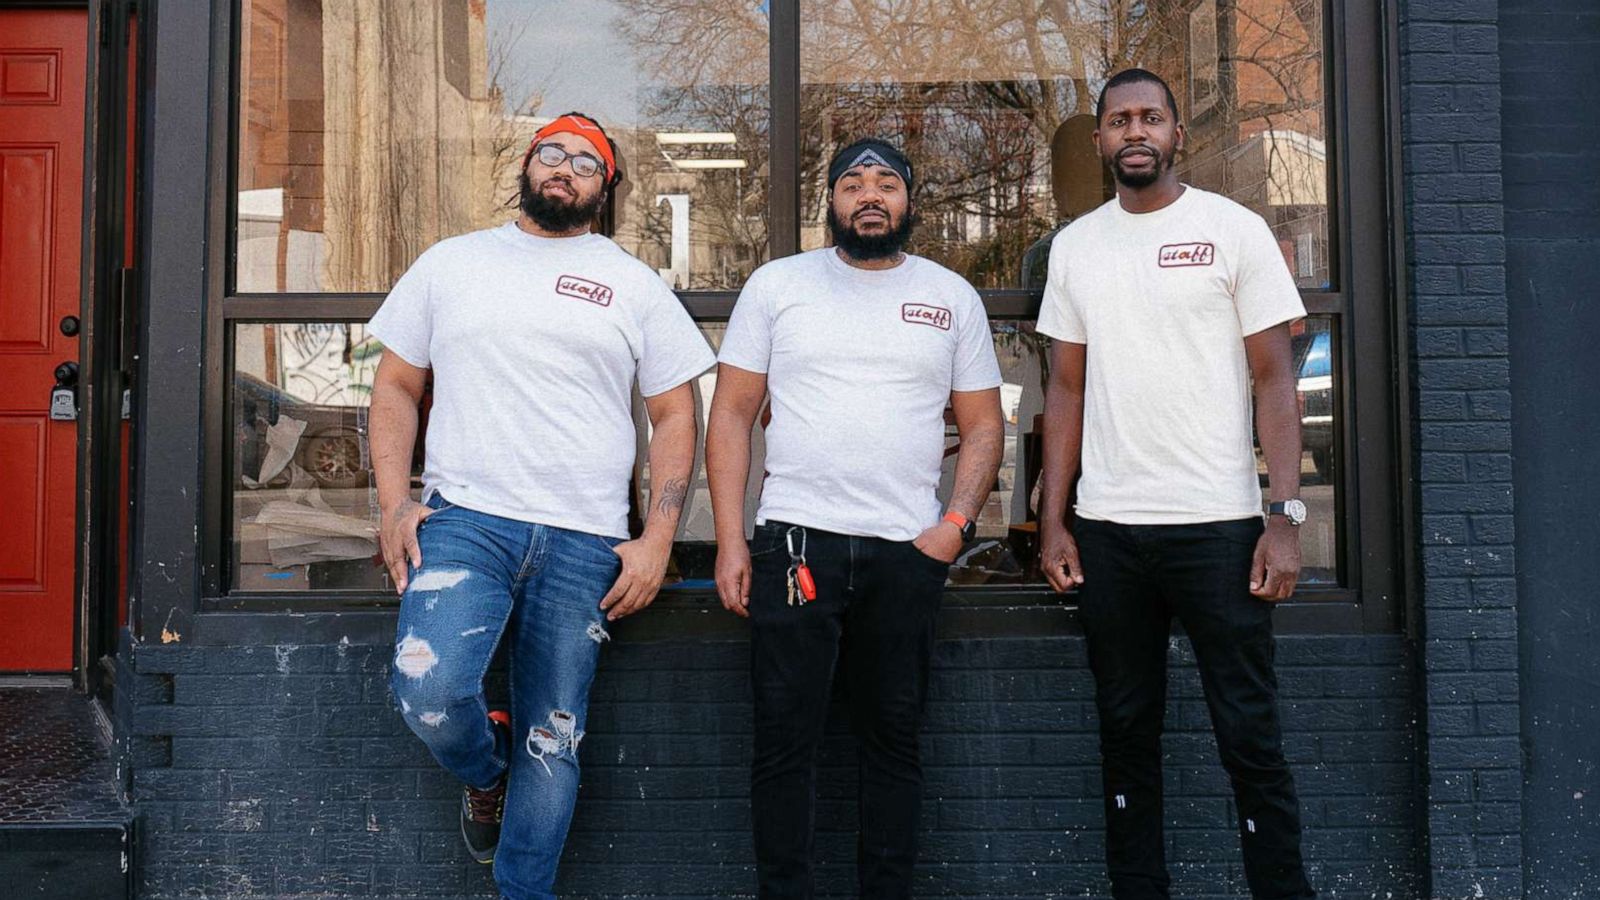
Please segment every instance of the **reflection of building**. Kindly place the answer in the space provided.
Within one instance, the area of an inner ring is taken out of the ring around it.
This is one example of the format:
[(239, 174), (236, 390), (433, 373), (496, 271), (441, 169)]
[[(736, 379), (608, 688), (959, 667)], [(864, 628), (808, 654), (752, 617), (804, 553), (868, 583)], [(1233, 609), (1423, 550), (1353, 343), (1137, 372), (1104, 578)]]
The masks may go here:
[[(628, 180), (619, 191), (614, 240), (659, 271), (677, 289), (736, 289), (751, 270), (764, 261), (767, 215), (763, 148), (766, 123), (740, 120), (724, 123), (738, 130), (702, 130), (699, 117), (680, 125), (671, 114), (652, 115), (647, 112), (638, 123), (607, 123), (622, 150)], [(721, 97), (738, 96), (751, 104), (758, 90), (748, 86), (715, 86)], [(646, 110), (671, 108), (670, 90), (646, 102)]]
[(359, 0), (324, 4), (316, 0), (266, 0), (242, 4), (241, 51), (253, 62), (240, 111), (242, 144), (238, 178), (241, 231), (237, 265), (239, 292), (384, 290), (433, 240), (492, 223), (506, 194), (496, 179), (502, 160), (518, 151), (489, 82), (483, 3), (421, 0)]
[[(1233, 3), (1202, 0), (1182, 18), (1189, 33), (1184, 43), (1186, 66), (1171, 75), (1188, 127), (1188, 148), (1181, 165), (1186, 180), (1239, 201), (1262, 215), (1278, 236), (1298, 282), (1305, 287), (1323, 287), (1329, 283), (1326, 152), (1324, 144), (1321, 4), (1296, 0), (1239, 0)], [(1197, 56), (1215, 51), (1223, 62)]]

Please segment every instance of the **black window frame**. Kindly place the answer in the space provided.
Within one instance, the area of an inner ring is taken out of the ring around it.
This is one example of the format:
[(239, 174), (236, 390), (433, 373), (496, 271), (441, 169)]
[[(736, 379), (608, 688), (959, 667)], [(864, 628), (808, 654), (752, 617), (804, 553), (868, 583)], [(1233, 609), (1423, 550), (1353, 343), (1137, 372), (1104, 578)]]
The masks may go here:
[[(1324, 84), (1331, 290), (1301, 290), (1308, 314), (1330, 314), (1339, 348), (1335, 456), (1341, 585), (1306, 583), (1276, 612), (1279, 631), (1290, 633), (1384, 633), (1403, 628), (1409, 560), (1404, 364), (1397, 344), (1405, 328), (1396, 249), (1400, 209), (1394, 202), (1398, 180), (1395, 21), (1381, 0), (1328, 0), (1324, 5)], [(247, 592), (230, 589), (232, 410), (233, 335), (240, 323), (365, 322), (384, 300), (381, 293), (252, 294), (233, 292), (239, 93), (239, 0), (211, 0), (208, 191), (204, 344), (199, 605), (202, 612), (334, 612), (396, 605), (393, 595), (364, 592)], [(770, 174), (768, 185), (770, 259), (800, 250), (800, 191), (801, 5), (805, 0), (774, 0), (769, 7)], [(1070, 603), (1040, 585), (948, 588), (949, 617), (971, 624), (973, 633), (1075, 629)], [(990, 318), (1032, 321), (1037, 314), (1041, 294), (1021, 289), (980, 290)], [(696, 321), (725, 321), (738, 294), (731, 291), (680, 291), (679, 297)], [(708, 592), (665, 593), (656, 606), (694, 610), (716, 601)]]

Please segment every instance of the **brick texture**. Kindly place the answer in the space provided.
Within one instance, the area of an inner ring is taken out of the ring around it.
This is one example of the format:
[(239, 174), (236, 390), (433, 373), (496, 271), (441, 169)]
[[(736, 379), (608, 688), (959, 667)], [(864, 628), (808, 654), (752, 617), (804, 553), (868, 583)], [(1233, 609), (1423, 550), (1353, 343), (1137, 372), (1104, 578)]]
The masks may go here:
[[(387, 690), (389, 646), (186, 648), (148, 645), (130, 648), (134, 665), (120, 693), (143, 763), (134, 767), (131, 792), (142, 821), (141, 896), (493, 896), (488, 869), (466, 862), (455, 825), (457, 784), (438, 768), (391, 708)], [(1105, 896), (1093, 688), (1080, 638), (952, 640), (940, 643), (924, 745), (928, 773), (918, 897), (1020, 898)], [(746, 643), (621, 642), (608, 646), (592, 697), (582, 793), (563, 870), (563, 898), (699, 898), (752, 896), (747, 767), (750, 750)], [(1415, 675), (1402, 637), (1283, 637), (1278, 648), (1288, 748), (1300, 788), (1313, 881), (1327, 898), (1417, 896)], [(1175, 896), (1209, 898), (1245, 896), (1231, 796), (1216, 755), (1187, 643), (1174, 641), (1166, 772)], [(818, 847), (822, 896), (853, 897), (854, 748), (838, 710), (821, 761)]]
[[(1600, 504), (1600, 486), (1593, 477), (1594, 439), (1600, 432), (1600, 411), (1592, 387), (1600, 382), (1600, 359), (1590, 349), (1600, 328), (1600, 307), (1588, 300), (1600, 278), (1600, 178), (1600, 114), (1593, 88), (1600, 58), (1600, 5), (1591, 0), (1501, 0), (1499, 33), (1504, 96), (1505, 209), (1516, 453), (1518, 582), (1527, 601), (1520, 606), (1523, 745), (1527, 754), (1523, 825), (1525, 896), (1533, 900), (1600, 896), (1600, 807), (1595, 804), (1600, 769), (1600, 696), (1600, 658), (1592, 650), (1600, 631), (1600, 610), (1593, 586), (1595, 548), (1600, 546), (1600, 523), (1581, 512)], [(1496, 853), (1514, 853), (1509, 841), (1491, 848)]]
[(1506, 265), (1501, 167), (1501, 63), (1498, 34), (1499, 4), (1490, 0), (1407, 0), (1401, 3), (1402, 119), (1416, 434), (1420, 481), (1423, 664), (1426, 693), (1427, 825), (1431, 897), (1522, 897), (1520, 708), (1516, 649), (1518, 636), (1511, 458), (1512, 449)]

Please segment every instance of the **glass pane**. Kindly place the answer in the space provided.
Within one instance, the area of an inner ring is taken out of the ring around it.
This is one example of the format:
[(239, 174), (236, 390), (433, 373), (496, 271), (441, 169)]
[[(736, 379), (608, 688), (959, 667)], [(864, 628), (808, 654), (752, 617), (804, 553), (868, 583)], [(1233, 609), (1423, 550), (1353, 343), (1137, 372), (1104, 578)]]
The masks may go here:
[[(245, 591), (391, 589), (379, 556), (375, 530), (379, 515), (375, 483), (370, 479), (366, 416), (372, 384), (382, 350), (360, 324), (327, 323), (239, 324), (235, 331), (232, 388), (234, 438), (232, 550), (233, 589)], [(420, 453), (413, 468), (414, 495), (420, 496)]]
[[(381, 348), (358, 324), (239, 324), (234, 343), (233, 588), (240, 590), (390, 590), (387, 575), (378, 561), (374, 527), (378, 517), (376, 491), (369, 474), (366, 411)], [(1026, 321), (994, 320), (991, 327), (1002, 372), (1001, 402), (1006, 424), (1005, 447), (996, 486), (978, 516), (978, 539), (951, 567), (952, 585), (1041, 584), (1036, 559), (1043, 397), (1050, 343)], [(1302, 532), (1303, 582), (1338, 582), (1339, 509), (1335, 506), (1338, 352), (1333, 317), (1313, 316), (1296, 328), (1293, 341), (1304, 442), (1301, 492), (1311, 511)], [(715, 536), (703, 464), (697, 466), (667, 580), (668, 588), (712, 590)], [(753, 429), (750, 483), (746, 495), (746, 530), (751, 526), (758, 503), (764, 459), (763, 429), (759, 422)], [(717, 374), (712, 370), (695, 381), (702, 440)], [(948, 452), (938, 492), (944, 501), (952, 489), (958, 435), (947, 425)], [(647, 454), (641, 452), (632, 519), (635, 533), (649, 478)], [(726, 325), (708, 322), (701, 326), (713, 347), (719, 347)], [(412, 471), (414, 496), (420, 496), (421, 440)], [(649, 426), (641, 403), (636, 403), (635, 418), (647, 438)], [(1262, 486), (1266, 487), (1266, 468), (1260, 463)]]
[[(1301, 527), (1302, 561), (1301, 582), (1334, 583), (1339, 582), (1339, 553), (1340, 513), (1336, 488), (1340, 461), (1336, 448), (1342, 422), (1339, 412), (1339, 353), (1334, 316), (1312, 315), (1292, 326), (1292, 344), (1302, 436), (1301, 495), (1308, 508), (1308, 521)], [(1264, 492), (1268, 485), (1266, 465), (1257, 441), (1257, 463)]]
[(757, 4), (686, 3), (663, 0), (593, 0), (580, 4), (515, 0), (241, 0), (236, 249), (237, 292), (385, 292), (423, 249), (442, 238), (514, 218), (517, 168), (531, 133), (554, 116), (575, 108), (596, 116), (616, 141), (626, 178), (613, 199), (610, 229), (618, 241), (680, 289), (736, 288), (767, 256), (768, 17)]
[(978, 288), (1042, 287), (1048, 240), (1060, 226), (1111, 197), (1110, 178), (1090, 143), (1097, 93), (1111, 73), (1134, 65), (1155, 71), (1171, 84), (1188, 128), (1187, 149), (1177, 162), (1184, 181), (1226, 195), (1260, 213), (1273, 228), (1302, 288), (1329, 287), (1327, 184), (1323, 84), (1323, 0), (1154, 0), (1132, 4), (1102, 0), (1043, 4), (1027, 0), (931, 0), (919, 4), (887, 0), (805, 0), (802, 19), (802, 244), (807, 249), (825, 245), (826, 164), (834, 151), (859, 137), (875, 133), (901, 143), (919, 168), (918, 227), (912, 249), (962, 273)]
[[(704, 444), (711, 402), (717, 381), (717, 372), (714, 368), (694, 381), (699, 423), (697, 456), (693, 479), (681, 518), (681, 524), (665, 581), (666, 589), (714, 591), (715, 531), (704, 463)], [(752, 476), (746, 488), (745, 527), (747, 534), (753, 524), (764, 464), (764, 432), (758, 423), (752, 430), (751, 463)], [(638, 468), (641, 476), (635, 482), (633, 508), (643, 509), (648, 498), (644, 492), (649, 483), (648, 453), (640, 451)], [(721, 322), (702, 322), (699, 327), (714, 350), (719, 351), (727, 325)], [(649, 433), (649, 424), (640, 404), (636, 404), (636, 418), (645, 434)]]

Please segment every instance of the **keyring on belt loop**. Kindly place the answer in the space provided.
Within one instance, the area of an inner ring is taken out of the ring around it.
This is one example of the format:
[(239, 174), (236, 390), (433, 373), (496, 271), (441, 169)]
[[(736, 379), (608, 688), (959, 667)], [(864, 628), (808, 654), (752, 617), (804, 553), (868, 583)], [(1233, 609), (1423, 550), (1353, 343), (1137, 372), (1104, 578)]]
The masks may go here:
[[(790, 526), (785, 535), (786, 545), (789, 555), (792, 559), (804, 559), (806, 551), (807, 534), (806, 529), (802, 526)], [(801, 535), (801, 547), (800, 552), (797, 556), (793, 544), (793, 535), (795, 531), (799, 531)]]

